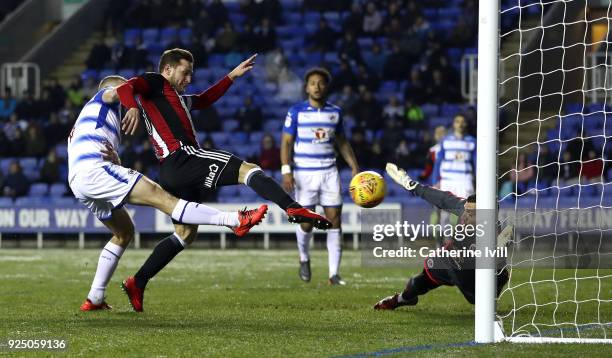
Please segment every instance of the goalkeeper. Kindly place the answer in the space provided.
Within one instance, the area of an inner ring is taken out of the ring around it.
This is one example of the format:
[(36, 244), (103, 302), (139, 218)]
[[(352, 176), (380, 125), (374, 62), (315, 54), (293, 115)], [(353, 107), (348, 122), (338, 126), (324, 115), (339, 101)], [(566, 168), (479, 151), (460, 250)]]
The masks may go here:
[[(403, 292), (382, 299), (373, 307), (378, 310), (392, 310), (400, 306), (409, 305), (417, 305), (419, 296), (443, 285), (450, 286), (456, 286), (472, 305), (475, 301), (475, 258), (462, 258), (434, 257), (425, 259), (423, 271), (409, 279)], [(455, 214), (459, 217), (458, 224), (469, 225), (475, 225), (476, 201), (475, 193), (466, 199), (459, 198), (450, 193), (423, 185), (411, 179), (403, 169), (399, 169), (395, 164), (387, 163), (386, 170), (389, 176), (396, 182), (410, 192), (442, 210)], [(445, 249), (473, 248), (475, 244), (475, 239), (473, 235), (460, 241), (453, 238), (447, 238), (444, 244)], [(508, 281), (509, 275), (505, 267), (505, 262), (498, 262), (497, 281), (497, 296)], [(498, 246), (504, 246), (512, 234), (512, 226), (507, 226), (498, 236)]]

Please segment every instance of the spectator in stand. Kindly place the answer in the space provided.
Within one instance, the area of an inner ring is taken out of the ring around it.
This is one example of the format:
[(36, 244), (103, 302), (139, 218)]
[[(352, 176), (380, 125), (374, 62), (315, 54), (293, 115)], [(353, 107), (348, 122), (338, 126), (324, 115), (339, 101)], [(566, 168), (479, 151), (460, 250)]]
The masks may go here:
[(15, 112), (17, 105), (17, 101), (12, 95), (12, 91), (9, 87), (5, 87), (4, 95), (0, 99), (0, 120), (7, 120)]
[(32, 91), (26, 90), (24, 93), (24, 98), (17, 102), (17, 107), (16, 105), (15, 112), (19, 119), (28, 120), (37, 119), (39, 114), (37, 104)]
[(364, 64), (358, 65), (358, 70), (355, 79), (358, 85), (358, 86), (363, 85), (367, 88), (372, 91), (376, 91), (379, 87), (379, 80), (376, 75), (372, 74)]
[(580, 164), (577, 159), (574, 159), (570, 151), (564, 151), (559, 165), (559, 171), (558, 178), (562, 181), (563, 185), (569, 185), (577, 183), (579, 180), (578, 175), (579, 177)]
[(422, 11), (421, 6), (416, 0), (409, 0), (405, 7), (404, 14), (404, 18), (403, 22), (406, 23), (411, 23), (418, 17), (423, 15)]
[(384, 106), (383, 111), (383, 117), (387, 120), (402, 120), (405, 115), (405, 109), (403, 105), (401, 105), (397, 97), (393, 95), (389, 97), (389, 102)]
[(276, 47), (277, 37), (276, 32), (274, 28), (271, 24), (269, 18), (264, 18), (258, 27), (256, 27), (254, 31), (256, 36), (256, 44), (255, 48), (260, 52), (267, 52), (272, 50)]
[(360, 47), (352, 32), (345, 32), (339, 46), (338, 51), (341, 57), (359, 63), (363, 62)]
[[(0, 197), (4, 192), (4, 181), (5, 179), (4, 174), (1, 168), (0, 169)], [(1, 135), (1, 131), (0, 133)]]
[(209, 13), (206, 9), (201, 9), (198, 16), (197, 20), (190, 23), (190, 27), (191, 27), (194, 34), (197, 38), (201, 38), (205, 34), (208, 38), (214, 33), (215, 27)]
[(208, 64), (208, 52), (201, 39), (192, 34), (191, 43), (188, 47), (194, 58), (195, 62), (204, 67)]
[(406, 66), (406, 59), (404, 55), (400, 52), (399, 46), (397, 42), (391, 42), (390, 44), (391, 52), (386, 59), (383, 70), (383, 78), (386, 80), (397, 80), (405, 77), (407, 72), (408, 66)]
[(14, 199), (18, 197), (24, 196), (28, 193), (30, 185), (29, 181), (23, 173), (22, 168), (18, 161), (14, 161), (10, 164), (8, 176), (7, 174), (4, 181), (4, 195)]
[(382, 148), (379, 141), (375, 141), (372, 143), (371, 152), (371, 160), (368, 166), (370, 168), (379, 169), (383, 169), (385, 166), (386, 158), (382, 150)]
[(330, 28), (328, 23), (325, 18), (321, 17), (318, 28), (312, 35), (306, 37), (307, 44), (310, 44), (310, 50), (313, 51), (326, 52), (333, 51), (335, 47), (338, 34), (334, 30)]
[(414, 20), (413, 27), (416, 33), (422, 35), (428, 33), (430, 30), (430, 25), (428, 21), (422, 16), (417, 16)]
[(383, 154), (389, 157), (393, 157), (399, 143), (404, 137), (403, 133), (396, 120), (384, 120), (384, 129), (382, 130), (382, 134), (380, 138), (380, 142), (382, 149)]
[(24, 157), (26, 150), (26, 146), (24, 137), (22, 129), (18, 127), (15, 131), (12, 138), (9, 142), (10, 152), (11, 156), (20, 157)]
[(526, 189), (528, 184), (531, 180), (535, 178), (535, 172), (534, 165), (527, 159), (527, 155), (523, 153), (520, 153), (517, 159), (517, 164), (510, 173), (510, 178), (512, 183), (515, 184), (518, 189), (518, 194), (523, 193)]
[(356, 37), (360, 36), (362, 33), (363, 22), (364, 18), (362, 8), (358, 2), (354, 2), (351, 7), (351, 10), (349, 14), (345, 19), (343, 23), (343, 32), (349, 32), (353, 33)]
[(111, 61), (111, 50), (109, 46), (105, 42), (103, 36), (92, 48), (85, 63), (88, 69), (92, 69), (99, 70), (103, 69), (107, 63)]
[(601, 182), (602, 180), (604, 166), (604, 162), (601, 157), (598, 157), (595, 150), (591, 149), (585, 157), (582, 162), (581, 177), (585, 178), (587, 182)]
[[(0, 130), (0, 157), (6, 157), (10, 156), (10, 148), (9, 141), (6, 136), (4, 132), (5, 131)], [(1, 190), (0, 193), (1, 195)]]
[(171, 18), (172, 12), (174, 5), (174, 1), (170, 2), (162, 0), (151, 0), (149, 4), (149, 10), (147, 20), (146, 18), (147, 26), (145, 27), (154, 27), (158, 28), (162, 27), (168, 23)]
[(350, 143), (356, 158), (358, 162), (362, 164), (363, 167), (371, 167), (372, 160), (371, 145), (366, 141), (365, 134), (363, 128), (359, 127), (353, 127)]
[(83, 104), (85, 99), (83, 90), (83, 86), (81, 78), (77, 75), (73, 80), (67, 92), (67, 98), (74, 107), (79, 107)]
[(425, 94), (429, 102), (438, 104), (447, 103), (455, 103), (459, 101), (457, 89), (449, 85), (445, 80), (441, 71), (436, 69), (432, 73), (432, 80), (428, 84), (425, 89)]
[(406, 67), (410, 67), (414, 63), (418, 61), (423, 54), (424, 46), (424, 42), (421, 36), (415, 32), (414, 28), (408, 26), (403, 30), (398, 42), (399, 47), (399, 51), (405, 56)]
[(284, 100), (288, 102), (292, 102), (297, 101), (303, 97), (304, 86), (302, 80), (294, 72), (290, 70), (286, 67), (282, 67), (280, 71), (278, 78), (278, 98)]
[(344, 86), (354, 87), (357, 85), (356, 78), (355, 74), (354, 74), (348, 61), (341, 61), (339, 67), (339, 71), (333, 75), (334, 80), (332, 84), (332, 93), (339, 89), (346, 87)]
[(457, 22), (450, 35), (448, 39), (448, 46), (453, 47), (461, 48), (466, 47), (473, 46), (475, 42), (475, 33), (472, 31), (473, 29), (469, 27), (464, 18), (459, 17)]
[(422, 128), (425, 124), (425, 118), (424, 113), (419, 105), (414, 103), (411, 99), (406, 99), (404, 109), (405, 107), (405, 112), (404, 116), (405, 116), (404, 126), (408, 128)]
[(258, 47), (257, 43), (258, 39), (253, 27), (249, 21), (243, 25), (242, 31), (239, 36), (237, 45), (240, 51), (249, 53), (256, 52)]
[(410, 73), (410, 77), (404, 93), (404, 98), (411, 99), (415, 104), (420, 105), (426, 102), (427, 99), (425, 95), (425, 85), (422, 79), (420, 70), (417, 68), (413, 68)]
[(221, 129), (221, 125), (219, 116), (214, 104), (204, 109), (194, 112), (195, 115), (192, 115), (194, 125), (197, 131), (202, 131), (206, 132), (217, 131)]
[(274, 137), (271, 134), (267, 133), (262, 137), (261, 148), (258, 162), (259, 166), (263, 169), (275, 170), (279, 170), (281, 165), (280, 158), (280, 150), (276, 145)]
[(131, 168), (136, 169), (133, 164), (138, 160), (139, 154), (134, 144), (134, 141), (130, 138), (126, 138), (122, 140), (122, 147), (123, 147), (121, 151), (120, 156), (121, 165), (127, 168)]
[(379, 44), (375, 42), (372, 46), (370, 53), (363, 53), (364, 61), (377, 77), (382, 77), (385, 64), (387, 60), (387, 56), (382, 52)]
[(9, 141), (13, 140), (16, 135), (16, 132), (21, 129), (22, 130), (27, 128), (28, 122), (25, 120), (20, 120), (15, 112), (10, 115), (8, 122), (3, 124), (3, 131)]
[(43, 156), (47, 153), (47, 142), (46, 137), (42, 135), (40, 127), (36, 124), (32, 123), (34, 124), (30, 124), (27, 130), (25, 138), (25, 156), (31, 157), (35, 157), (39, 158)]
[(353, 108), (356, 101), (357, 101), (357, 97), (352, 87), (346, 84), (342, 89), (341, 93), (337, 100), (337, 105), (340, 107), (345, 109), (345, 116), (352, 116), (354, 112), (353, 113)]
[(440, 149), (440, 143), (442, 139), (446, 136), (446, 128), (443, 126), (437, 126), (434, 130), (434, 140), (435, 144), (429, 148), (428, 154), (427, 154), (424, 168), (418, 178), (422, 182), (429, 182), (430, 184), (434, 184), (431, 180), (433, 170), (437, 155)]
[(44, 134), (47, 139), (49, 144), (54, 145), (62, 141), (66, 140), (69, 133), (69, 126), (65, 124), (60, 123), (58, 114), (55, 112), (51, 112), (49, 115), (49, 120), (45, 128)]
[(384, 22), (385, 24), (389, 24), (394, 20), (398, 20), (398, 22), (402, 23), (401, 7), (402, 5), (400, 1), (394, 0), (392, 0), (388, 2), (387, 9), (387, 13)]
[(401, 139), (398, 144), (393, 155), (394, 161), (399, 167), (400, 163), (402, 168), (411, 168), (415, 167), (414, 158), (415, 157), (410, 148), (406, 139)]
[(361, 95), (359, 99), (356, 102), (353, 110), (357, 124), (362, 127), (377, 130), (382, 128), (382, 123), (381, 119), (382, 115), (382, 110), (381, 106), (373, 95), (372, 92), (366, 89)]
[(59, 111), (63, 106), (65, 102), (66, 96), (66, 92), (59, 82), (57, 78), (53, 78), (47, 88), (49, 89), (50, 93), (50, 99), (53, 111)]
[(213, 29), (214, 28), (218, 28), (227, 23), (229, 19), (229, 13), (227, 9), (221, 0), (213, 0), (211, 4), (208, 6), (207, 10), (214, 25)]
[(235, 111), (234, 117), (240, 122), (240, 130), (247, 132), (251, 132), (255, 130), (261, 130), (263, 119), (263, 115), (261, 110), (259, 106), (255, 105), (251, 96), (245, 96), (243, 105)]
[(60, 181), (60, 162), (55, 149), (51, 149), (48, 153), (46, 158), (41, 168), (39, 181), (48, 184), (52, 184)]
[(363, 18), (363, 27), (362, 27), (364, 35), (374, 36), (378, 35), (381, 29), (383, 18), (380, 12), (376, 7), (376, 4), (373, 2), (369, 2), (366, 6), (366, 10), (365, 14)]
[(538, 174), (538, 180), (548, 184), (556, 182), (558, 172), (558, 168), (557, 157), (552, 155), (547, 145), (541, 145), (537, 159)]
[(239, 34), (235, 31), (232, 23), (228, 21), (225, 24), (222, 30), (218, 34), (215, 39), (216, 51), (223, 53), (227, 53), (237, 45), (238, 41)]

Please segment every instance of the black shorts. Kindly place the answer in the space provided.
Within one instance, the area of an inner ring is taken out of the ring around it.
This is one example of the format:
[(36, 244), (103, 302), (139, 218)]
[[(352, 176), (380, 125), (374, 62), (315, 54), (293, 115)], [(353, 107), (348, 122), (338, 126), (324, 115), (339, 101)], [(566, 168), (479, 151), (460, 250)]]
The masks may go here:
[(243, 160), (226, 151), (210, 149), (203, 149), (190, 146), (185, 146), (166, 157), (160, 166), (159, 184), (167, 191), (173, 195), (184, 200), (198, 202), (209, 192), (220, 186), (233, 185), (238, 184), (238, 178), (239, 170)]

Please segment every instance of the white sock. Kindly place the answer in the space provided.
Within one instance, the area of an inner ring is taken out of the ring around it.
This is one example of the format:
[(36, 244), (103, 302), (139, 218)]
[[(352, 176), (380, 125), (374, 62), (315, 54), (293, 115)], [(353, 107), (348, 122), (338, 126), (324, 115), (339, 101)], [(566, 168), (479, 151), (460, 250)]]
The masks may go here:
[(100, 254), (96, 273), (89, 293), (87, 298), (94, 304), (101, 304), (104, 300), (105, 290), (117, 266), (119, 260), (126, 249), (109, 241), (105, 246)]
[(238, 212), (226, 212), (198, 203), (190, 202), (180, 199), (179, 199), (173, 210), (171, 217), (175, 220), (185, 224), (210, 225), (233, 227), (239, 225)]
[(398, 303), (401, 303), (405, 301), (402, 295), (402, 293), (398, 294), (398, 299), (397, 297)]
[(329, 273), (329, 277), (331, 277), (338, 274), (342, 253), (341, 244), (341, 229), (327, 229), (327, 247), (328, 251)]
[(300, 225), (297, 225), (296, 233), (298, 249), (300, 258), (300, 262), (309, 261), (309, 247), (310, 241), (314, 235), (312, 231), (308, 232), (303, 231)]

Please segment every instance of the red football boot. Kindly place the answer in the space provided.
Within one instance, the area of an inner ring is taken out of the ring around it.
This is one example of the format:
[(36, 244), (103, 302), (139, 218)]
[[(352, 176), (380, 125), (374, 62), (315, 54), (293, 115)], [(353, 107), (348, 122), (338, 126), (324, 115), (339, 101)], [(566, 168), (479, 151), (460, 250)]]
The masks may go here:
[(249, 210), (242, 210), (238, 212), (238, 216), (240, 224), (232, 229), (236, 236), (241, 237), (245, 236), (249, 231), (253, 227), (261, 222), (265, 216), (268, 210), (268, 206), (264, 204), (257, 209)]
[(418, 302), (418, 297), (414, 297), (413, 299), (409, 301), (399, 302), (397, 297), (401, 294), (396, 293), (396, 294), (384, 298), (374, 305), (374, 309), (379, 310), (393, 310), (400, 306), (411, 305), (416, 305)]
[(86, 311), (105, 310), (109, 310), (113, 308), (104, 301), (100, 304), (97, 305), (92, 303), (89, 299), (85, 299), (87, 300), (80, 306), (80, 311)]
[(130, 303), (133, 309), (138, 312), (143, 312), (144, 289), (139, 288), (136, 286), (136, 282), (135, 277), (131, 276), (122, 282), (122, 288), (127, 295)]
[(316, 228), (325, 230), (331, 228), (331, 222), (324, 217), (318, 214), (311, 210), (301, 207), (303, 208), (289, 208), (285, 211), (287, 212), (289, 222), (294, 223), (308, 223), (312, 224)]

